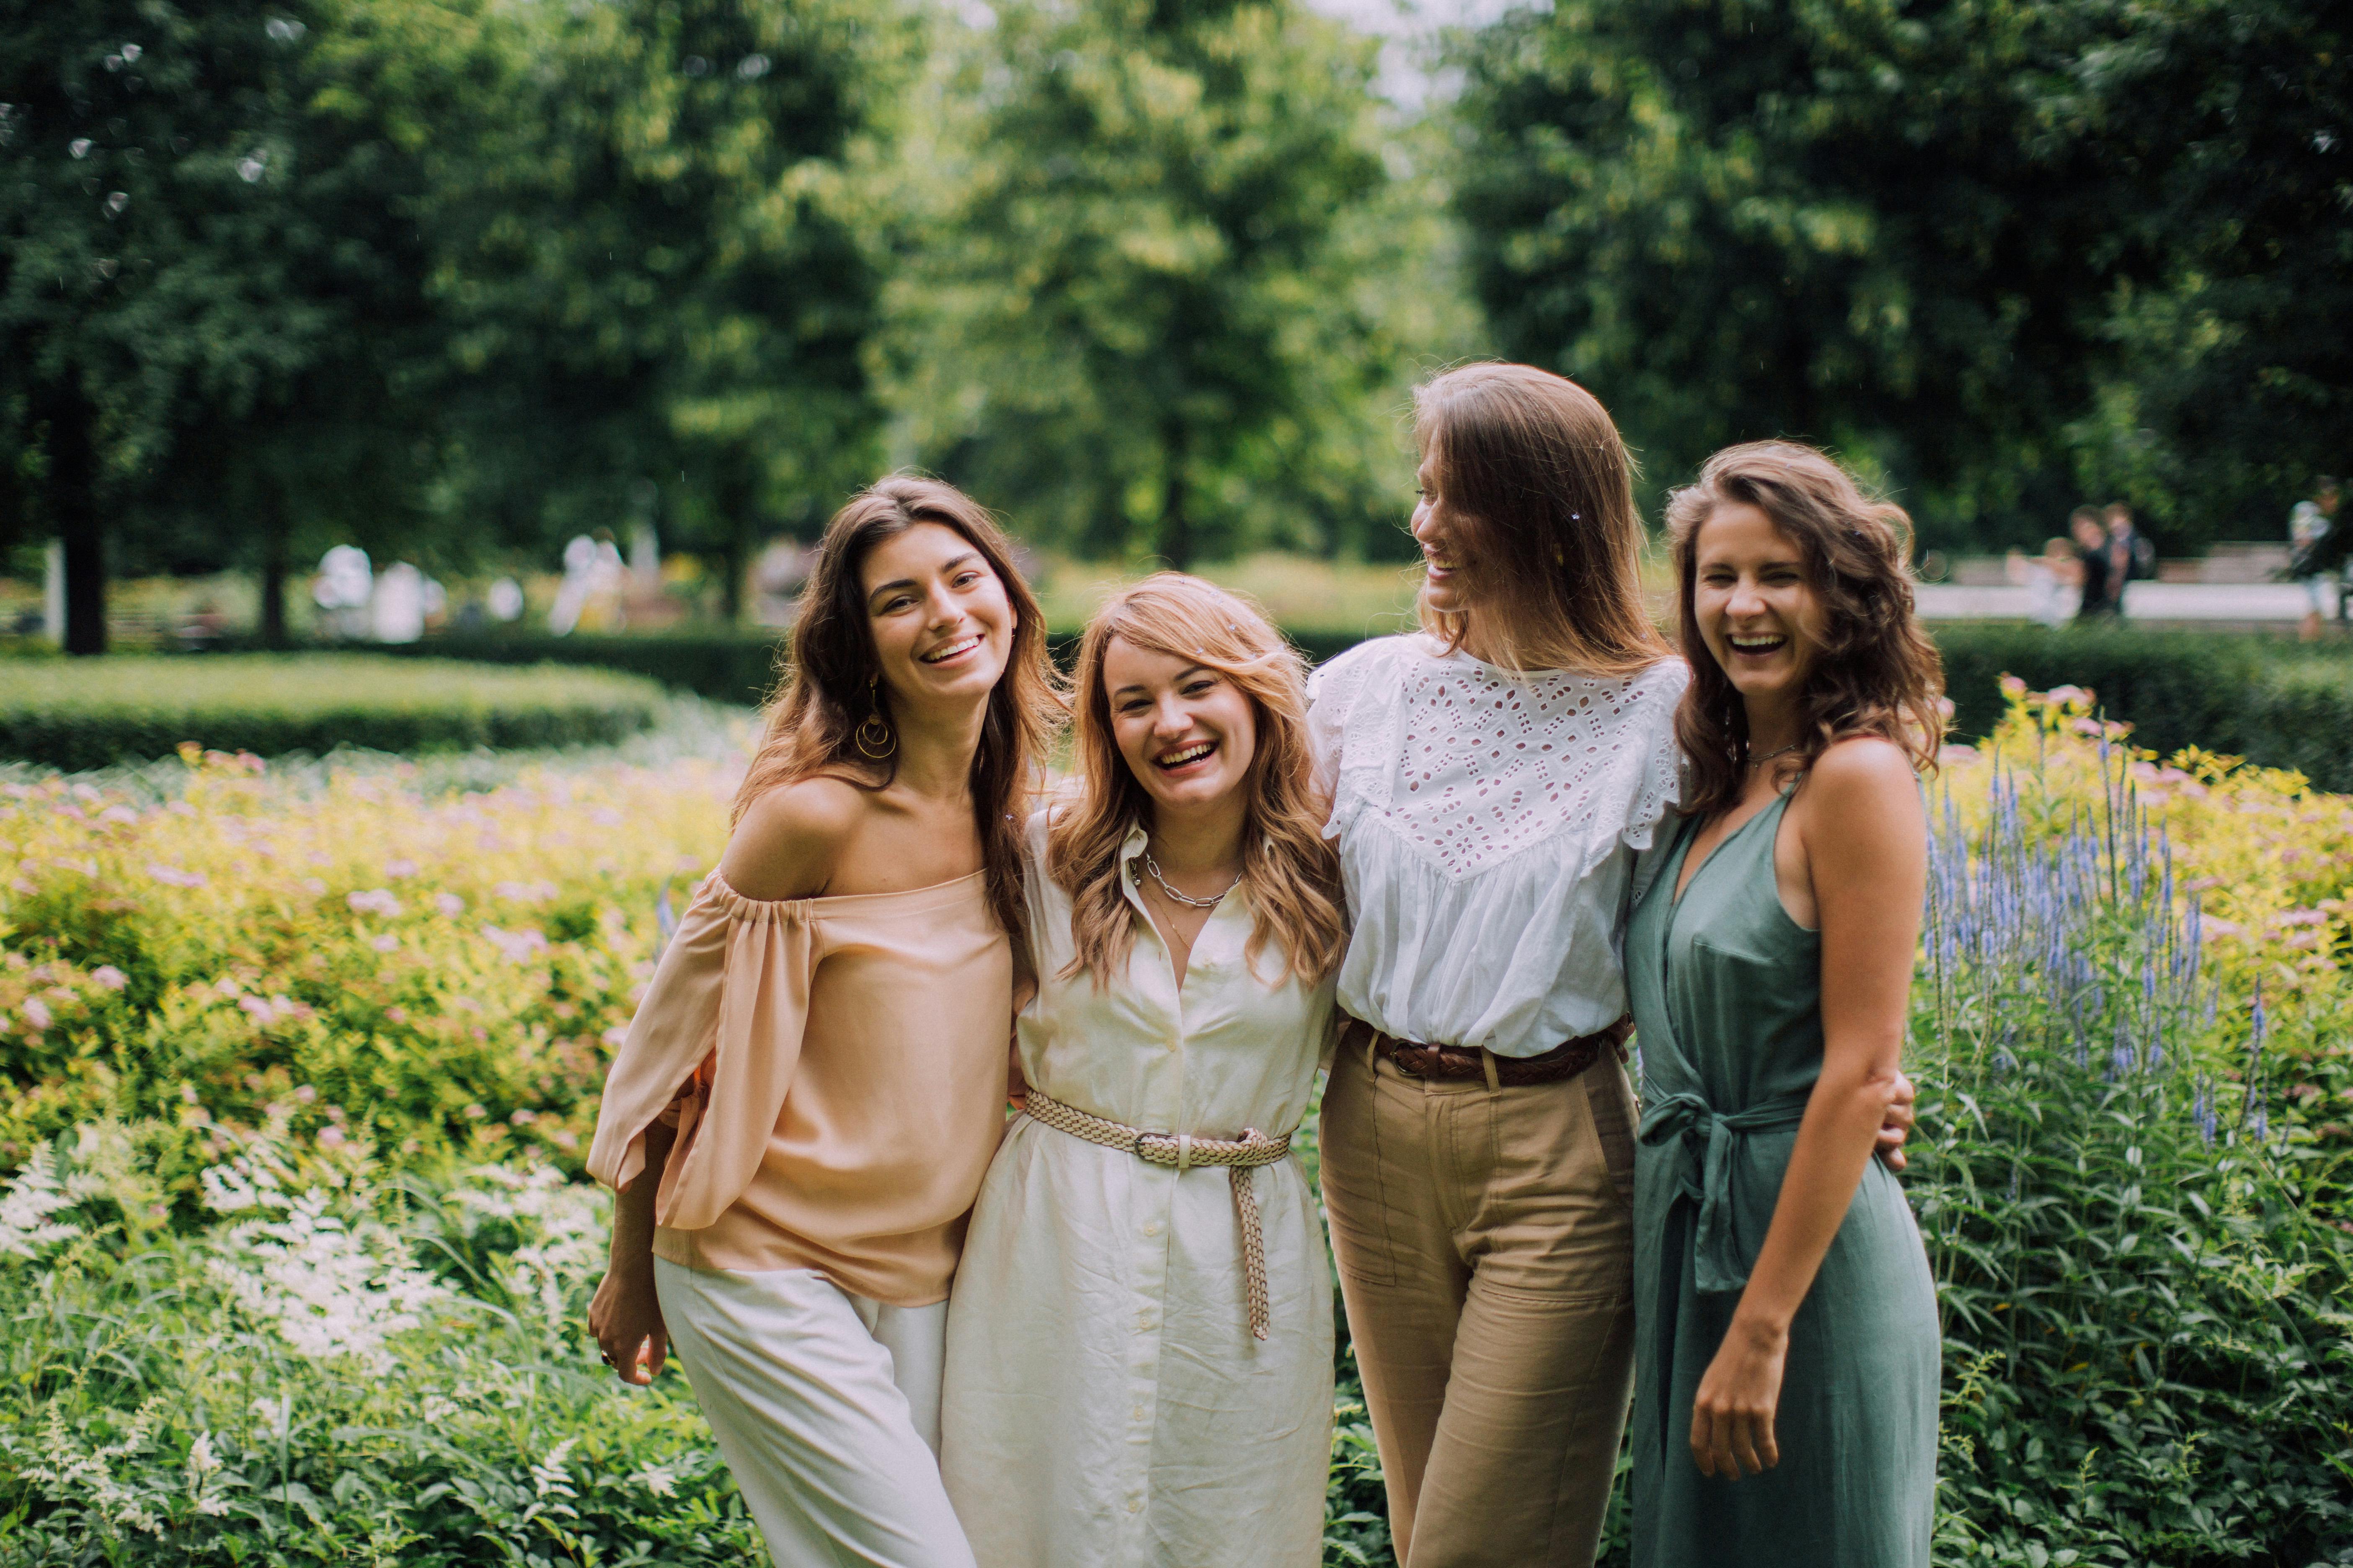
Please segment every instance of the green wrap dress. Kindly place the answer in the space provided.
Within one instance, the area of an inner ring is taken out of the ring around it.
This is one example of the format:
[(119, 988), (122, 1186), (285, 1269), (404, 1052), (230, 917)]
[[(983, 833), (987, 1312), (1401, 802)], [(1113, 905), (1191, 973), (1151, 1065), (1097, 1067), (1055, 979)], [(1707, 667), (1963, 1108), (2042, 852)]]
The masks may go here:
[(1941, 1351), (1934, 1285), (1915, 1222), (1894, 1174), (1874, 1158), (1791, 1326), (1776, 1426), (1780, 1462), (1760, 1475), (1735, 1480), (1702, 1476), (1688, 1447), (1693, 1406), (1769, 1226), (1803, 1112), (1823, 1063), (1819, 935), (1790, 919), (1777, 892), (1772, 847), (1790, 796), (1786, 793), (1719, 843), (1678, 899), (1675, 889), (1698, 824), (1688, 818), (1677, 828), (1628, 929), (1625, 964), (1643, 1073), (1635, 1188), (1636, 1395), (1632, 1422), (1633, 1561), (1637, 1568), (1928, 1568), (1934, 1495)]

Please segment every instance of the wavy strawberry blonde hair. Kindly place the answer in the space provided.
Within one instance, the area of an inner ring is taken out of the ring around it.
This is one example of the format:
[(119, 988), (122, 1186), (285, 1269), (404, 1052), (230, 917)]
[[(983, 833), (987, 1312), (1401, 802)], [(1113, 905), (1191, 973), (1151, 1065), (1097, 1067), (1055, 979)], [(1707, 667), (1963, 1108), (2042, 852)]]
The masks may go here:
[(1074, 749), (1080, 782), (1051, 820), (1047, 845), (1047, 874), (1071, 898), (1075, 955), (1062, 977), (1091, 970), (1099, 988), (1125, 969), (1139, 917), (1121, 889), (1121, 850), (1132, 828), (1151, 824), (1151, 799), (1121, 754), (1113, 732), (1103, 662), (1112, 640), (1189, 661), (1230, 680), (1250, 700), (1256, 730), (1256, 753), (1245, 786), (1250, 797), (1241, 859), (1253, 910), (1253, 929), (1244, 953), (1253, 971), (1270, 945), (1280, 949), (1288, 971), (1306, 984), (1318, 984), (1337, 969), (1347, 937), (1338, 860), (1322, 833), (1326, 804), (1316, 787), (1306, 731), (1305, 668), (1300, 657), (1253, 605), (1199, 578), (1161, 572), (1112, 597), (1085, 628), (1077, 660)]

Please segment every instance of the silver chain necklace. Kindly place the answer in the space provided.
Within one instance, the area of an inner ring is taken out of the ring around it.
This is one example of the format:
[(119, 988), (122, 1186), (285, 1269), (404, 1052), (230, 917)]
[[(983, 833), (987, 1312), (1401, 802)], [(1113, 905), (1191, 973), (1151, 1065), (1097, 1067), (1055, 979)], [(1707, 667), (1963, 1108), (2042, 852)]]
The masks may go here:
[(1213, 910), (1224, 898), (1231, 893), (1243, 878), (1240, 872), (1228, 889), (1219, 894), (1205, 899), (1193, 897), (1176, 889), (1167, 881), (1151, 853), (1146, 849), (1141, 856), (1142, 868), (1158, 886), (1165, 895), (1176, 903), (1197, 910)]
[(1747, 759), (1746, 765), (1753, 768), (1759, 766), (1766, 763), (1800, 749), (1804, 742), (1800, 741)]

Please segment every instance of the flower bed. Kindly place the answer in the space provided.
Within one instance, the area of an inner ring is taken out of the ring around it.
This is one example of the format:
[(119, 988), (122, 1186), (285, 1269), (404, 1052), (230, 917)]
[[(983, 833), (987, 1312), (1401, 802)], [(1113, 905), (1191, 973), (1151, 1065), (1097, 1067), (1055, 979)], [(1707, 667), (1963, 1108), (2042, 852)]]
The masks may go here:
[[(610, 1038), (650, 969), (665, 884), (674, 908), (723, 841), (733, 763), (694, 758), (527, 768), (485, 790), (449, 791), (417, 766), (284, 770), (214, 756), (163, 792), (45, 779), (0, 798), (0, 1067), (18, 1090), (1, 1109), (0, 1314), (14, 1325), (0, 1370), (0, 1562), (112, 1563), (746, 1562), (757, 1549), (681, 1383), (624, 1392), (596, 1366), (580, 1321), (606, 1209), (576, 1174)], [(2353, 1429), (2348, 1171), (2353, 1120), (2353, 800), (2194, 752), (2160, 761), (2093, 719), (2083, 694), (2010, 691), (1992, 741), (1952, 752), (1936, 794), (1936, 862), (1909, 1058), (1924, 1095), (1911, 1191), (1940, 1283), (1947, 1348), (1938, 1564), (2353, 1563), (2344, 1433)], [(1345, 1378), (1326, 1540), (1329, 1562), (1388, 1562), (1376, 1454)], [(1622, 1495), (1606, 1561), (1624, 1560)]]

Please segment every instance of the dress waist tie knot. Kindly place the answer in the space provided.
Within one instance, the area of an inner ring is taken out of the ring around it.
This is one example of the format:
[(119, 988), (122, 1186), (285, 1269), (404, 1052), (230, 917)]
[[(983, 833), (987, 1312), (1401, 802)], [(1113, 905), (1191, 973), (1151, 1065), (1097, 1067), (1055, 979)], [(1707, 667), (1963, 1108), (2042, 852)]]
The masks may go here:
[(1681, 1091), (1646, 1107), (1639, 1126), (1638, 1140), (1652, 1146), (1673, 1144), (1678, 1204), (1687, 1200), (1698, 1205), (1694, 1234), (1694, 1286), (1702, 1293), (1739, 1291), (1747, 1281), (1750, 1262), (1741, 1256), (1731, 1207), (1732, 1158), (1737, 1139), (1755, 1132), (1795, 1128), (1802, 1120), (1810, 1094), (1783, 1095), (1731, 1114), (1719, 1113), (1696, 1094)]

